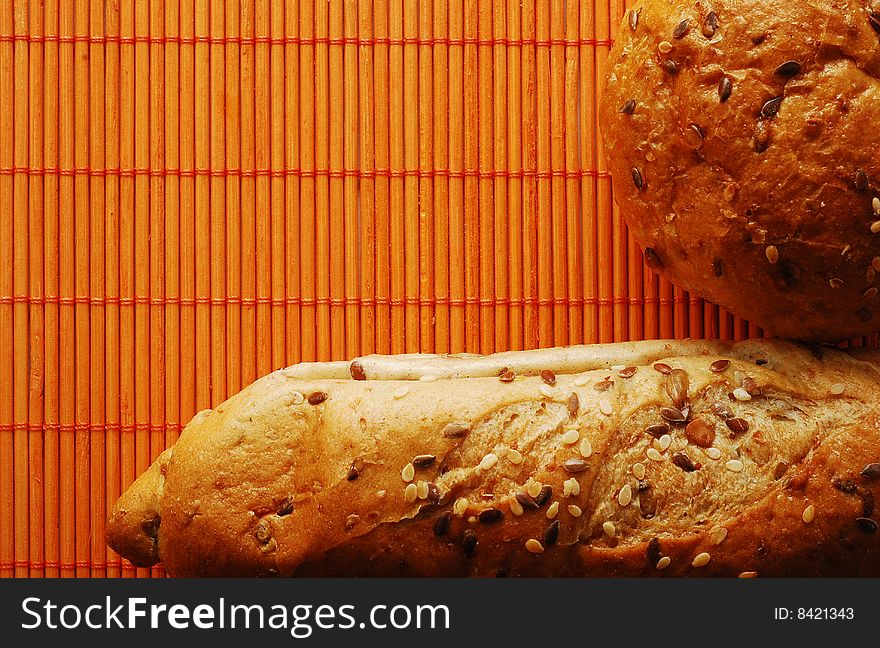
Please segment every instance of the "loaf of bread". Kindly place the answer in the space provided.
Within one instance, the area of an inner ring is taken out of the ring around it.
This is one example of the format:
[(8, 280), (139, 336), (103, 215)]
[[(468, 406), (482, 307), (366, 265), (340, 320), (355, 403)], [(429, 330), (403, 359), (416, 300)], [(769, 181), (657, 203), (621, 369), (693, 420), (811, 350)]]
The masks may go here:
[(880, 100), (880, 0), (701, 0), (640, 0), (634, 3), (618, 32), (609, 60), (609, 77), (601, 107), (602, 129), (617, 203), (645, 253), (647, 265), (687, 290), (705, 297), (783, 337), (815, 341), (832, 341), (860, 336), (880, 330), (880, 168), (878, 104)]
[(874, 507), (880, 488), (880, 353), (865, 351), (860, 355), (778, 341), (719, 342), (657, 341), (471, 356), (368, 356), (349, 363), (303, 364), (269, 374), (213, 410), (198, 413), (179, 438), (119, 499), (109, 521), (108, 544), (138, 566), (162, 562), (169, 575), (181, 576), (880, 576), (880, 543)]

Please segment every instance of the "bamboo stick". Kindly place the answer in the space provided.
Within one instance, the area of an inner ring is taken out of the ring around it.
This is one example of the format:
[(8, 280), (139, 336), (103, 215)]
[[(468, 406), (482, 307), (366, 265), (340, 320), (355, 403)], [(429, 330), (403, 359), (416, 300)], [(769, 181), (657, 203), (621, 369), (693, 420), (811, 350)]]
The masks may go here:
[(478, 182), (479, 198), (478, 207), (479, 257), (472, 260), (478, 270), (480, 307), (479, 350), (485, 354), (495, 351), (495, 315), (499, 307), (495, 301), (495, 228), (494, 181), (492, 174), (494, 169), (493, 78), (494, 49), (491, 44), (493, 33), (493, 21), (492, 2), (478, 2), (477, 33), (480, 43), (477, 49), (478, 66), (477, 81), (478, 126), (475, 130), (478, 134), (478, 160), (477, 167), (480, 173)]
[[(613, 303), (614, 291), (613, 253), (615, 249), (613, 201), (610, 179), (606, 176), (607, 169), (603, 155), (597, 155), (597, 168), (599, 175), (597, 182), (597, 216), (596, 220), (598, 301), (598, 342), (612, 342), (615, 336)], [(609, 47), (603, 43), (611, 38), (611, 9), (610, 4), (596, 6), (596, 19), (595, 36), (603, 44), (597, 44), (596, 75), (599, 80), (596, 87), (596, 104), (600, 106), (602, 99), (602, 80), (606, 76)], [(601, 126), (596, 126), (600, 137), (599, 146), (601, 151)]]
[[(14, 429), (13, 425), (14, 391), (14, 304), (11, 299), (0, 302), (0, 411), (0, 488), (5, 493), (15, 493), (14, 474)], [(11, 169), (15, 165), (14, 146), (14, 77), (14, 43), (10, 41), (0, 41), (0, 168)], [(14, 179), (12, 174), (2, 173), (0, 177), (0, 212), (4, 215), (0, 222), (2, 233), (0, 237), (0, 295), (9, 296), (14, 295), (13, 217), (13, 191)], [(14, 497), (7, 496), (0, 499), (0, 576), (11, 577), (15, 575), (15, 508)], [(0, 0), (0, 32), (13, 33), (13, 0)]]
[(464, 11), (464, 73), (463, 78), (464, 100), (464, 214), (465, 224), (464, 228), (465, 302), (465, 351), (477, 353), (481, 350), (480, 268), (480, 222), (479, 179), (472, 173), (479, 170), (479, 72), (478, 63), (479, 49), (475, 42), (479, 35), (478, 13), (479, 3), (475, 0), (465, 0)]
[[(228, 394), (234, 394), (247, 384), (242, 382), (242, 358), (245, 344), (242, 333), (242, 263), (242, 176), (231, 172), (225, 179), (225, 239), (224, 244), (226, 253), (225, 274), (225, 293), (229, 299), (226, 309), (226, 359), (225, 386)], [(225, 63), (224, 75), (225, 165), (227, 169), (242, 169), (241, 159), (242, 139), (247, 139), (248, 133), (242, 129), (240, 98), (241, 77), (240, 70), (242, 55), (240, 20), (240, 0), (225, 0), (225, 31), (227, 39), (224, 45)], [(169, 123), (172, 117), (167, 114)]]
[[(29, 483), (28, 476), (28, 392), (27, 369), (28, 343), (27, 324), (28, 304), (22, 300), (13, 300), (8, 331), (11, 331), (10, 387), (4, 394), (10, 408), (9, 426), (3, 433), (10, 438), (9, 456), (12, 460), (7, 467), (12, 485), (6, 492), (12, 494), (12, 513), (4, 522), (11, 527), (10, 563), (14, 563), (13, 574), (17, 577), (28, 576), (28, 533)], [(9, 210), (4, 212), (4, 219), (8, 220), (11, 248), (9, 258), (3, 259), (9, 263), (9, 289), (4, 295), (27, 295), (28, 269), (28, 176), (24, 170), (28, 165), (28, 80), (29, 54), (26, 39), (17, 39), (9, 55), (11, 59), (5, 68), (20, 90), (9, 94), (8, 108), (17, 118), (3, 132), (8, 136), (13, 148), (5, 169), (13, 169), (9, 191)], [(14, 16), (9, 33), (22, 36), (27, 33), (27, 8), (18, 0), (10, 9)]]
[[(132, 173), (120, 176), (119, 237), (120, 351), (119, 355), (120, 389), (120, 469), (121, 481), (120, 488), (124, 490), (136, 478), (136, 407), (134, 298), (135, 294), (134, 216), (135, 204), (135, 179)], [(123, 41), (120, 45), (120, 86), (119, 90), (120, 142), (119, 160), (120, 168), (131, 169), (135, 168), (135, 116), (134, 112), (135, 78), (135, 46), (133, 41), (135, 25), (134, 5), (126, 3), (120, 5), (120, 31)], [(146, 570), (135, 570), (123, 564), (122, 571), (123, 576), (146, 575)], [(63, 311), (61, 329), (62, 333), (61, 348), (65, 348), (64, 333), (65, 327)], [(64, 490), (65, 461), (62, 455), (62, 494)], [(60, 114), (66, 114), (62, 102)], [(67, 267), (62, 257), (62, 268)], [(62, 252), (65, 243), (62, 238)]]
[[(32, 302), (28, 307), (28, 350), (30, 369), (27, 380), (28, 396), (27, 428), (28, 446), (28, 545), (28, 577), (44, 577), (45, 553), (44, 537), (45, 531), (44, 462), (45, 458), (43, 445), (44, 425), (44, 385), (45, 381), (44, 340), (45, 336), (44, 303)], [(45, 296), (44, 270), (44, 175), (31, 174), (28, 179), (28, 216), (29, 268), (27, 293), (36, 299), (43, 300)], [(43, 108), (44, 75), (43, 43), (38, 40), (30, 43), (28, 81), (28, 167), (33, 168), (44, 168), (43, 124), (45, 119)], [(29, 35), (41, 38), (44, 34), (42, 13), (38, 8), (30, 12), (28, 30)]]
[(449, 0), (434, 0), (432, 33), (437, 43), (433, 45), (431, 62), (433, 93), (433, 167), (437, 172), (433, 184), (433, 209), (434, 219), (433, 242), (433, 293), (436, 300), (433, 350), (439, 353), (448, 353), (450, 349), (450, 262), (449, 221), (450, 178), (444, 171), (449, 171), (449, 96), (447, 91), (449, 86), (449, 45), (444, 41), (449, 36)]
[(596, 110), (597, 88), (596, 80), (597, 70), (596, 46), (586, 41), (596, 38), (595, 0), (581, 0), (579, 16), (579, 30), (582, 41), (579, 48), (580, 78), (580, 143), (582, 168), (591, 172), (581, 178), (581, 200), (583, 271), (584, 279), (583, 292), (585, 304), (583, 337), (585, 342), (597, 342), (599, 338), (598, 317), (598, 262), (597, 217), (598, 210), (597, 195), (597, 157), (599, 145)]
[(285, 162), (285, 128), (283, 116), (285, 112), (284, 63), (284, 0), (271, 0), (270, 35), (272, 42), (269, 49), (271, 81), (271, 152), (270, 163), (271, 219), (272, 244), (271, 249), (272, 275), (271, 293), (272, 299), (272, 369), (283, 367), (287, 358), (286, 341), (286, 267), (287, 263), (285, 209), (285, 181), (283, 173)]
[[(248, 385), (261, 373), (258, 369), (258, 356), (264, 346), (258, 350), (257, 301), (257, 267), (258, 247), (256, 237), (256, 177), (253, 173), (256, 167), (255, 141), (258, 130), (255, 117), (255, 13), (254, 0), (240, 0), (240, 32), (243, 42), (240, 48), (240, 80), (239, 85), (241, 136), (240, 165), (244, 172), (240, 182), (241, 222), (240, 226), (241, 236), (241, 293), (242, 297), (241, 318), (241, 385)], [(259, 345), (265, 345), (265, 341), (260, 339)]]
[(361, 334), (360, 339), (360, 352), (365, 355), (376, 350), (376, 321), (377, 317), (376, 294), (377, 201), (376, 190), (379, 181), (372, 175), (376, 169), (376, 125), (375, 120), (379, 113), (375, 89), (376, 78), (374, 67), (379, 59), (375, 52), (379, 48), (364, 41), (374, 37), (373, 4), (367, 0), (359, 0), (358, 13), (358, 36), (361, 42), (358, 48), (358, 88), (359, 168), (364, 174), (359, 180), (359, 207), (361, 218), (359, 242), (360, 246), (360, 282), (359, 293), (361, 297), (359, 321)]
[(317, 314), (317, 360), (325, 361), (330, 359), (332, 351), (332, 339), (330, 315), (331, 248), (330, 231), (330, 199), (329, 174), (331, 138), (330, 129), (330, 97), (329, 90), (331, 82), (329, 66), (329, 2), (317, 2), (315, 6), (315, 92), (314, 96), (315, 140), (315, 163), (318, 173), (316, 178), (314, 243), (316, 252), (316, 262), (314, 280), (316, 284)]
[(256, 234), (256, 294), (257, 298), (256, 313), (256, 347), (257, 375), (261, 377), (272, 370), (272, 318), (271, 295), (272, 283), (271, 244), (271, 202), (269, 180), (265, 172), (269, 167), (271, 142), (270, 119), (270, 95), (269, 46), (266, 40), (270, 33), (270, 20), (268, 0), (256, 0), (254, 4), (254, 32), (256, 40), (254, 51), (254, 121), (255, 131), (254, 160), (257, 173), (254, 186)]
[[(538, 214), (537, 205), (538, 195), (537, 166), (537, 103), (536, 46), (528, 45), (523, 48), (522, 59), (522, 134), (524, 178), (523, 183), (523, 265), (522, 269), (525, 294), (525, 324), (524, 349), (530, 349), (539, 346), (541, 341), (539, 332), (540, 324), (538, 281)], [(537, 38), (536, 4), (532, 2), (522, 3), (522, 37), (524, 41), (533, 41)]]
[(674, 335), (676, 339), (682, 339), (687, 337), (688, 313), (688, 294), (681, 289), (675, 286), (673, 290), (674, 302), (674, 311), (673, 315), (674, 321)]
[(389, 105), (390, 167), (391, 171), (389, 209), (390, 231), (390, 278), (391, 320), (390, 349), (392, 353), (401, 353), (406, 350), (405, 311), (404, 303), (405, 293), (405, 194), (404, 179), (405, 162), (404, 151), (404, 129), (399, 125), (404, 124), (404, 84), (403, 73), (404, 57), (402, 41), (404, 34), (403, 5), (402, 0), (391, 0), (389, 10), (389, 33), (392, 43), (389, 48)]
[(420, 232), (419, 179), (413, 172), (418, 168), (419, 135), (418, 128), (419, 119), (418, 46), (413, 42), (418, 36), (418, 9), (417, 0), (403, 0), (403, 13), (403, 120), (404, 218), (403, 226), (404, 248), (403, 276), (404, 280), (404, 350), (408, 352), (419, 352), (419, 277), (420, 265), (419, 238)]
[(344, 159), (345, 126), (344, 115), (344, 90), (345, 80), (343, 72), (344, 47), (341, 43), (344, 33), (343, 0), (329, 0), (328, 34), (331, 42), (328, 53), (329, 75), (327, 80), (329, 105), (328, 136), (329, 149), (328, 166), (330, 170), (329, 185), (329, 211), (318, 212), (329, 227), (327, 246), (318, 251), (326, 255), (328, 290), (330, 301), (328, 341), (329, 357), (336, 359), (346, 358), (346, 309), (344, 304), (348, 258), (346, 254), (346, 215), (344, 211), (345, 194)]
[[(358, 0), (345, 0), (343, 33), (345, 38), (344, 55), (344, 131), (343, 142), (344, 148), (343, 167), (345, 171), (344, 182), (344, 229), (345, 235), (344, 248), (345, 348), (343, 357), (348, 358), (360, 355), (361, 343), (361, 312), (359, 284), (359, 245), (360, 237), (358, 217), (358, 198), (359, 178), (350, 173), (358, 168), (359, 78), (358, 46), (354, 41), (359, 31), (358, 14)], [(364, 214), (364, 220), (371, 219), (372, 215)]]
[(550, 0), (536, 0), (536, 37), (539, 42), (536, 49), (537, 117), (536, 145), (538, 178), (537, 184), (538, 280), (538, 307), (539, 345), (543, 347), (553, 346), (555, 341), (553, 300), (554, 264), (553, 252), (554, 238), (552, 203), (552, 182), (551, 133), (553, 126), (551, 122), (551, 93), (550, 24)]
[[(76, 496), (76, 573), (79, 578), (90, 575), (90, 507), (91, 503), (90, 456), (91, 419), (90, 414), (90, 341), (89, 304), (77, 299), (75, 306), (75, 375), (76, 397), (75, 420), (76, 457), (75, 470)], [(74, 13), (74, 35), (78, 37), (74, 45), (74, 167), (80, 169), (89, 167), (90, 132), (89, 89), (89, 46), (84, 38), (89, 33), (89, 10), (85, 0), (77, 0)], [(89, 243), (90, 209), (89, 176), (77, 173), (74, 178), (74, 228), (75, 260), (74, 295), (79, 296), (90, 295), (89, 275), (90, 267)]]
[[(297, 172), (300, 168), (300, 145), (299, 130), (300, 96), (299, 91), (300, 45), (285, 46), (285, 160), (287, 171), (285, 175), (286, 248), (287, 252), (286, 274), (287, 310), (287, 365), (301, 361), (301, 327), (300, 282), (301, 244), (300, 237), (300, 177)], [(285, 37), (291, 41), (299, 37), (299, 3), (291, 3), (285, 7)]]
[(467, 348), (465, 320), (466, 315), (465, 262), (464, 178), (462, 174), (464, 169), (464, 48), (462, 44), (464, 20), (464, 0), (449, 0), (448, 34), (452, 44), (448, 47), (449, 87), (448, 97), (449, 159), (450, 178), (449, 183), (449, 245), (450, 349), (452, 353), (462, 352)]
[[(60, 545), (59, 526), (61, 519), (59, 503), (59, 462), (61, 454), (59, 428), (59, 307), (56, 299), (46, 301), (45, 310), (44, 376), (53, 378), (44, 380), (44, 419), (43, 432), (44, 464), (43, 487), (45, 500), (43, 525), (46, 568), (44, 573), (45, 577), (58, 577), (60, 573)], [(58, 41), (47, 41), (44, 45), (44, 120), (42, 126), (44, 133), (44, 152), (43, 163), (46, 167), (57, 168), (59, 161), (59, 96)], [(59, 296), (59, 175), (47, 174), (44, 179), (44, 205), (43, 210), (45, 295), (55, 297)], [(59, 10), (57, 0), (47, 0), (44, 4), (45, 34), (59, 35)]]
[[(524, 334), (523, 233), (523, 213), (522, 102), (523, 87), (522, 76), (522, 65), (523, 47), (513, 45), (506, 48), (507, 56), (507, 95), (504, 100), (507, 110), (507, 130), (505, 135), (508, 152), (507, 163), (511, 175), (507, 183), (508, 241), (508, 281), (507, 294), (510, 298), (509, 321), (510, 338), (508, 346), (513, 350), (524, 349)], [(507, 2), (507, 38), (512, 41), (522, 40), (521, 21), (522, 8), (520, 2)]]
[(432, 175), (434, 158), (434, 123), (433, 104), (434, 100), (432, 46), (430, 42), (433, 37), (433, 13), (432, 0), (418, 0), (418, 37), (420, 42), (417, 51), (418, 76), (417, 80), (418, 112), (418, 158), (417, 163), (419, 174), (417, 181), (418, 189), (418, 291), (419, 350), (423, 352), (433, 352), (435, 348), (435, 324), (436, 302), (434, 256), (434, 231), (435, 225), (434, 194), (437, 175)]
[[(316, 131), (315, 118), (315, 46), (303, 45), (300, 49), (300, 147), (303, 175), (301, 183), (301, 225), (300, 239), (303, 243), (300, 249), (301, 286), (303, 303), (302, 312), (302, 361), (316, 360), (316, 318), (315, 293), (316, 277), (315, 252), (316, 226), (316, 180), (314, 176)], [(315, 36), (315, 22), (313, 3), (305, 2), (300, 4), (300, 37), (304, 42)]]
[(492, 181), (494, 238), (493, 260), (494, 274), (493, 292), (496, 303), (494, 310), (494, 350), (506, 350), (510, 348), (509, 234), (509, 203), (510, 181), (507, 142), (508, 125), (507, 104), (507, 48), (505, 41), (508, 33), (506, 3), (501, 0), (494, 0), (492, 8), (492, 70), (493, 74), (492, 113), (493, 132), (492, 139), (493, 162), (492, 167), (496, 174)]
[(210, 338), (211, 398), (212, 406), (216, 406), (227, 398), (226, 341), (226, 221), (225, 206), (226, 202), (225, 147), (225, 44), (213, 39), (222, 39), (225, 35), (225, 8), (221, 2), (209, 2), (210, 21), (209, 32), (212, 38), (209, 53), (210, 62), (209, 115), (209, 167), (212, 171), (209, 183), (210, 199), (210, 209), (208, 217), (210, 245), (200, 250), (210, 250), (209, 272), (210, 318)]
[(580, 190), (581, 180), (576, 176), (583, 168), (580, 161), (578, 126), (579, 128), (579, 76), (580, 54), (577, 44), (580, 32), (579, 18), (580, 14), (580, 2), (566, 2), (565, 36), (564, 104), (565, 130), (564, 142), (565, 162), (565, 217), (567, 249), (566, 265), (568, 290), (567, 295), (568, 343), (583, 343), (584, 308), (583, 303), (583, 250), (581, 244)]
[(549, 79), (549, 152), (550, 186), (549, 209), (551, 225), (548, 229), (552, 237), (550, 260), (549, 279), (552, 286), (552, 296), (553, 330), (552, 345), (564, 345), (569, 343), (569, 307), (567, 302), (569, 278), (568, 265), (570, 241), (567, 236), (567, 183), (564, 176), (565, 168), (565, 47), (562, 43), (566, 35), (566, 2), (559, 0), (552, 0), (549, 10), (549, 36), (552, 42), (549, 51), (550, 72)]
[[(89, 283), (88, 294), (94, 300), (90, 306), (90, 388), (89, 392), (90, 424), (90, 517), (89, 552), (92, 577), (105, 577), (107, 556), (105, 524), (106, 516), (106, 417), (105, 342), (106, 338), (105, 317), (106, 290), (105, 285), (105, 177), (90, 178), (90, 212)], [(89, 127), (89, 167), (93, 169), (106, 169), (105, 142), (105, 79), (104, 46), (97, 40), (104, 36), (104, 3), (98, 0), (90, 0), (89, 34), (97, 39), (89, 45)]]
[(390, 169), (391, 159), (390, 116), (390, 47), (385, 40), (390, 37), (389, 9), (388, 0), (375, 0), (373, 14), (376, 41), (374, 69), (375, 73), (375, 167), (383, 172), (377, 174), (375, 186), (375, 255), (376, 325), (375, 352), (388, 353), (391, 349), (392, 320), (390, 275), (391, 265), (391, 235), (390, 231), (391, 187)]
[[(119, 299), (120, 295), (119, 273), (120, 199), (120, 175), (108, 173), (104, 179), (105, 231), (105, 292), (107, 299), (105, 307), (105, 374), (104, 378), (105, 424), (105, 502), (112, 505), (121, 493), (122, 468), (120, 428), (120, 344), (119, 336), (121, 328)], [(104, 104), (105, 118), (103, 135), (106, 167), (116, 169), (120, 166), (120, 145), (119, 138), (121, 126), (119, 106), (120, 96), (120, 53), (118, 39), (120, 32), (120, 6), (108, 4), (104, 10), (105, 29), (108, 39), (105, 48), (106, 83), (104, 87)], [(107, 577), (116, 578), (122, 576), (121, 557), (107, 548)], [(46, 455), (50, 454), (50, 447), (46, 442)], [(47, 361), (50, 352), (47, 335)], [(49, 488), (48, 478), (45, 486)]]
[[(134, 253), (135, 273), (134, 277), (135, 397), (135, 453), (136, 471), (138, 475), (147, 469), (151, 462), (151, 412), (150, 407), (151, 385), (151, 352), (150, 263), (151, 180), (149, 175), (135, 173), (134, 231)], [(150, 80), (150, 45), (145, 37), (149, 37), (150, 7), (146, 0), (135, 5), (135, 96), (134, 169), (149, 169), (151, 162), (150, 102), (151, 94), (148, 89)], [(138, 575), (145, 575), (145, 570), (140, 570)]]
[(662, 339), (669, 339), (674, 336), (673, 307), (673, 288), (671, 283), (661, 277), (659, 280), (659, 304), (660, 316), (659, 337)]
[[(213, 393), (214, 386), (211, 371), (212, 350), (211, 312), (210, 255), (204, 254), (204, 250), (210, 250), (210, 178), (203, 172), (196, 174), (194, 181), (194, 227), (193, 254), (195, 274), (195, 361), (196, 411), (215, 405)], [(208, 0), (196, 0), (194, 15), (195, 50), (194, 55), (194, 135), (194, 170), (210, 169), (210, 46), (207, 41), (211, 35), (209, 5)]]

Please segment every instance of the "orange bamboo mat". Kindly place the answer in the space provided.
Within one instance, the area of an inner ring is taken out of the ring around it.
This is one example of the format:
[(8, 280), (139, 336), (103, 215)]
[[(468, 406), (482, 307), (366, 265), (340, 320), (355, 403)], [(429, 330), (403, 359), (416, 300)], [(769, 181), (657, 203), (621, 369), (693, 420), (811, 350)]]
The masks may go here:
[(135, 570), (103, 545), (105, 515), (117, 496), (177, 435), (196, 410), (216, 405), (263, 373), (303, 360), (339, 359), (372, 352), (486, 352), (585, 342), (692, 336), (736, 338), (760, 332), (651, 275), (613, 207), (610, 183), (597, 143), (596, 108), (613, 30), (625, 10), (623, 0), (134, 0), (0, 0), (0, 576), (161, 576), (161, 569)]

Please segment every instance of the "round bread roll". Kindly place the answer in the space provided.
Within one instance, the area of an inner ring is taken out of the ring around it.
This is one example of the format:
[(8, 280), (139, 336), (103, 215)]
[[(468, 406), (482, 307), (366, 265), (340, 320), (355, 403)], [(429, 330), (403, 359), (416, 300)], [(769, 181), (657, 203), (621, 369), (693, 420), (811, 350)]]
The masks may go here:
[(602, 107), (603, 131), (616, 198), (623, 214), (645, 253), (647, 265), (684, 288), (707, 298), (779, 336), (814, 341), (833, 341), (866, 335), (880, 329), (880, 77), (880, 0), (704, 0), (641, 0), (627, 14), (611, 51), (608, 80)]

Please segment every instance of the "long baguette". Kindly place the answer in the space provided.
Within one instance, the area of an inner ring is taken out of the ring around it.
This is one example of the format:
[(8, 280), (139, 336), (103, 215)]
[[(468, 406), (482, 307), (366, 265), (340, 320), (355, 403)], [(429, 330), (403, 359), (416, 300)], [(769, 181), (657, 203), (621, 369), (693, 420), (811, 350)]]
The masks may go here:
[(173, 576), (342, 575), (411, 576), (880, 576), (880, 543), (873, 503), (880, 487), (879, 375), (876, 352), (848, 353), (775, 341), (729, 343), (686, 341), (602, 345), (479, 356), (369, 356), (347, 363), (301, 365), (268, 374), (212, 411), (198, 413), (178, 440), (120, 499), (110, 516), (108, 544), (138, 566), (159, 563)]

